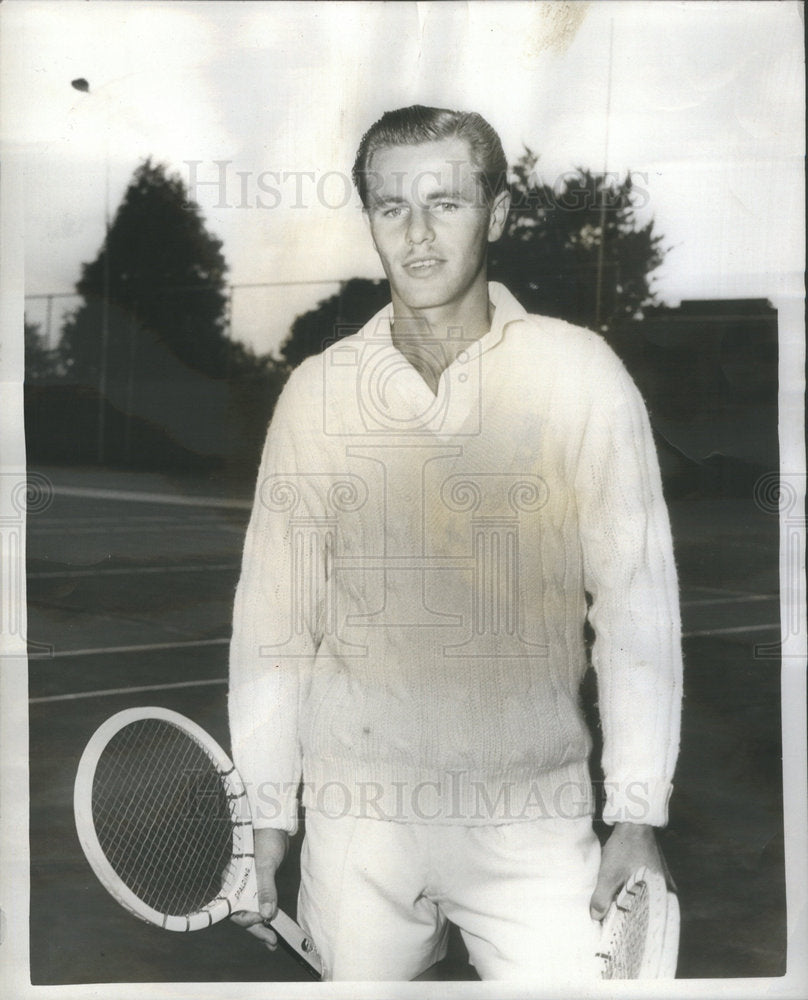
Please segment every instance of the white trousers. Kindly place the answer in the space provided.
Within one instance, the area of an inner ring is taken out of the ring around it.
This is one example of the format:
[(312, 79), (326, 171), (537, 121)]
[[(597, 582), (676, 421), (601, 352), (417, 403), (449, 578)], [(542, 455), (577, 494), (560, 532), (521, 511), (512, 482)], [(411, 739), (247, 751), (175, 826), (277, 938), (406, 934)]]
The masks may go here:
[(600, 925), (589, 916), (589, 902), (596, 883), (601, 850), (589, 817), (574, 819), (549, 818), (501, 825), (473, 826), (400, 823), (347, 816), (334, 819), (309, 809), (302, 852), (298, 918), (317, 945), (323, 959), (326, 980), (351, 981), (411, 980), (445, 955), (448, 920), (459, 927), (473, 965), (483, 980), (518, 980), (565, 987), (592, 981), (597, 975), (595, 956)]

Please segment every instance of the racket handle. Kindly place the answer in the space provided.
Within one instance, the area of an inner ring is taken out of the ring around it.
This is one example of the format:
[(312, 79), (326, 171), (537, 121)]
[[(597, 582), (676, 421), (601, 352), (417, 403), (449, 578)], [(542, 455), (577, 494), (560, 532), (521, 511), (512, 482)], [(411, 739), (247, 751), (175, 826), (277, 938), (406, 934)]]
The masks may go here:
[(272, 928), (277, 932), (280, 942), (286, 945), (291, 952), (302, 962), (309, 972), (319, 979), (323, 973), (322, 961), (314, 943), (303, 931), (301, 927), (280, 908), (270, 923)]
[[(279, 907), (276, 914), (268, 924), (276, 933), (280, 943), (314, 978), (321, 979), (323, 971), (322, 962), (316, 947), (311, 939), (295, 921)], [(238, 902), (238, 909), (260, 913), (255, 872), (253, 867), (246, 886)]]

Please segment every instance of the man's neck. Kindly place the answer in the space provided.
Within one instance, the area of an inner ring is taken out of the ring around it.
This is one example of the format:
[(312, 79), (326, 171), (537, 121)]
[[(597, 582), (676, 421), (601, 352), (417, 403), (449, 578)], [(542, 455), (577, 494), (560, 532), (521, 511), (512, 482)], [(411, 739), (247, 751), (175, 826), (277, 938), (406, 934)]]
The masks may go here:
[(395, 347), (421, 375), (436, 395), (441, 374), (465, 347), (484, 336), (490, 330), (494, 309), (488, 298), (487, 281), (469, 291), (469, 295), (457, 304), (420, 310), (409, 308), (394, 295), (393, 306), (392, 340)]
[(394, 334), (403, 339), (421, 341), (425, 343), (453, 341), (474, 342), (486, 334), (490, 328), (493, 312), (489, 299), (487, 280), (475, 284), (460, 301), (444, 305), (420, 309), (408, 306), (393, 292), (393, 322)]

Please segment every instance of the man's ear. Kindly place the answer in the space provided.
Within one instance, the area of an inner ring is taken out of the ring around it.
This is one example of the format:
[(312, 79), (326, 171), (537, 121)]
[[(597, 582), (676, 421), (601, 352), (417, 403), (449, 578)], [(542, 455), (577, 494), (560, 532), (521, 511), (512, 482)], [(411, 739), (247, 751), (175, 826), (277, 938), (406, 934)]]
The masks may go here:
[(511, 202), (510, 192), (506, 190), (502, 192), (493, 200), (490, 211), (488, 238), (488, 242), (496, 242), (503, 234)]

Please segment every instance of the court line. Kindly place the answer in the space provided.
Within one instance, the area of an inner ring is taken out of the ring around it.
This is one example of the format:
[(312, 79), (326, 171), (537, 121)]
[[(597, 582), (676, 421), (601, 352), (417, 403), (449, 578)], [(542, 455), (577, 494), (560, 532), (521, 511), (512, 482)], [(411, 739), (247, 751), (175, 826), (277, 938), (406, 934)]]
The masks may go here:
[(84, 699), (85, 698), (110, 696), (206, 686), (218, 685), (227, 683), (227, 678), (217, 678), (215, 679), (169, 683), (157, 685), (148, 685), (132, 687), (98, 690), (48, 696), (29, 698), (29, 704), (36, 704)]
[(33, 532), (37, 540), (56, 535), (62, 537), (68, 532), (70, 536), (102, 534), (119, 535), (142, 533), (162, 533), (167, 530), (189, 532), (195, 531), (202, 532), (209, 532), (213, 529), (219, 533), (223, 532), (243, 536), (244, 532), (244, 526), (210, 521), (186, 521), (176, 520), (164, 523), (103, 525), (68, 528), (47, 528)]
[(724, 604), (769, 601), (779, 601), (779, 595), (775, 594), (750, 594), (743, 596), (736, 596), (719, 598), (695, 599), (681, 602), (681, 607), (692, 607), (718, 605)]
[(694, 637), (701, 637), (717, 635), (724, 635), (755, 632), (767, 630), (777, 630), (779, 633), (780, 624), (772, 624), (748, 625), (715, 629), (696, 630), (687, 632), (682, 634), (682, 638), (686, 639)]
[(701, 591), (714, 594), (729, 596), (747, 596), (748, 592), (731, 588), (706, 586), (706, 585), (691, 584), (682, 588), (683, 590), (694, 591)]
[(69, 531), (74, 529), (83, 530), (98, 528), (112, 529), (129, 526), (145, 529), (170, 527), (188, 524), (192, 525), (215, 526), (224, 523), (232, 523), (237, 516), (239, 524), (245, 518), (243, 513), (236, 514), (232, 512), (210, 511), (176, 509), (161, 517), (142, 517), (122, 515), (114, 518), (96, 518), (66, 519), (62, 521), (32, 522), (31, 526), (37, 533), (46, 534)]
[(229, 636), (209, 639), (180, 641), (136, 645), (89, 648), (74, 650), (55, 651), (46, 655), (29, 655), (29, 660), (48, 660), (62, 658), (121, 653), (146, 652), (229, 644)]
[[(40, 530), (64, 530), (75, 525), (84, 526), (100, 524), (113, 526), (121, 523), (121, 513), (113, 515), (81, 516), (58, 516), (36, 515), (36, 520), (31, 522), (32, 526)], [(134, 514), (130, 512), (126, 516), (128, 522), (139, 524), (156, 524), (160, 525), (177, 523), (179, 519), (183, 519), (183, 511), (171, 511), (158, 514)], [(220, 519), (220, 515), (215, 512), (206, 515), (204, 512), (197, 512), (194, 516), (210, 523), (217, 523)]]
[[(226, 678), (212, 679), (96, 690), (48, 696), (29, 698), (29, 704), (34, 704), (75, 700), (90, 698), (217, 685), (228, 683)], [(183, 643), (154, 644), (143, 646), (136, 646), (54, 653), (52, 657), (86, 655), (95, 653), (114, 652), (148, 651), (181, 647), (220, 644), (228, 643), (230, 639), (219, 639), (194, 641)], [(757, 625), (721, 629), (703, 630), (684, 633), (682, 638), (744, 633), (766, 630), (779, 630), (779, 625)]]
[(200, 496), (196, 497), (179, 495), (85, 487), (76, 487), (56, 486), (53, 491), (56, 495), (89, 498), (185, 506), (194, 506), (248, 510), (252, 509), (252, 501), (228, 498)]
[[(216, 572), (238, 569), (239, 563), (225, 563), (202, 565), (194, 564), (157, 567), (126, 567), (73, 570), (44, 571), (27, 573), (28, 579), (82, 578), (96, 576), (117, 576), (165, 573), (187, 573), (211, 571)], [(727, 604), (775, 601), (779, 601), (779, 594), (750, 594), (745, 596), (687, 600), (681, 602), (681, 607), (700, 607)]]
[(28, 579), (81, 578), (99, 576), (116, 576), (168, 573), (193, 573), (197, 572), (234, 570), (240, 568), (238, 563), (198, 565), (194, 564), (174, 566), (146, 567), (141, 566), (74, 570), (70, 569), (27, 573)]
[[(229, 636), (209, 639), (180, 641), (135, 645), (102, 647), (71, 650), (55, 651), (47, 655), (29, 655), (30, 660), (46, 660), (84, 656), (125, 653), (149, 652), (185, 648), (202, 647), (229, 644)], [(770, 624), (748, 625), (714, 629), (694, 630), (682, 633), (682, 639), (715, 635), (724, 635), (771, 630), (779, 630), (780, 624)]]

